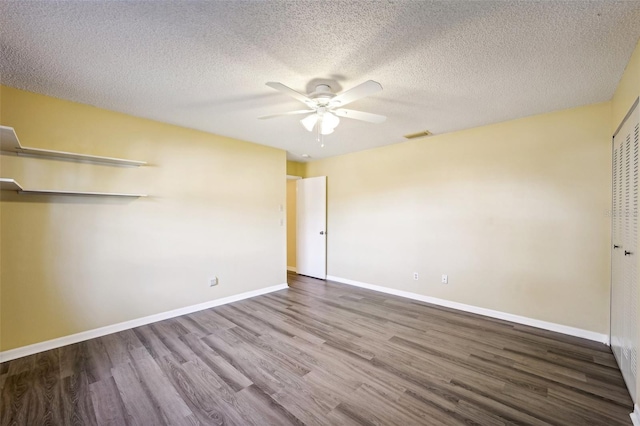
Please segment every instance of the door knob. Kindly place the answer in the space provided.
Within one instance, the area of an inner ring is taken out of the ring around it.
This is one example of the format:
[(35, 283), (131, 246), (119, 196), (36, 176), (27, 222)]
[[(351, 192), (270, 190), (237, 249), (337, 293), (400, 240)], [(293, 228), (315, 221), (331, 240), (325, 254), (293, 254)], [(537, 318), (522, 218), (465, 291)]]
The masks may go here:
[(320, 231), (320, 235), (324, 235), (326, 233), (324, 231)]
[(625, 250), (624, 253), (625, 256), (630, 255), (633, 253)]
[(615, 249), (620, 248), (620, 246), (618, 245), (613, 245), (614, 250)]

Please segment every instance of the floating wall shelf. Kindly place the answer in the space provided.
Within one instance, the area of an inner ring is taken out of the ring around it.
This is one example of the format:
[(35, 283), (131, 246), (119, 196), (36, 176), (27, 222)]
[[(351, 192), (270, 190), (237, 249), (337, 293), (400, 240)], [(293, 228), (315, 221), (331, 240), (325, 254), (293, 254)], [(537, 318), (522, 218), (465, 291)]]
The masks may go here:
[(132, 160), (75, 153), (26, 147), (21, 145), (13, 127), (0, 126), (0, 151), (11, 152), (24, 155), (71, 160), (103, 164), (126, 166), (132, 166), (137, 167), (148, 163), (142, 161)]
[(61, 195), (84, 196), (116, 197), (124, 197), (133, 198), (146, 197), (146, 194), (117, 193), (99, 192), (66, 191), (31, 189), (24, 189), (16, 180), (9, 178), (0, 178), (0, 190), (5, 191), (15, 191), (20, 194)]

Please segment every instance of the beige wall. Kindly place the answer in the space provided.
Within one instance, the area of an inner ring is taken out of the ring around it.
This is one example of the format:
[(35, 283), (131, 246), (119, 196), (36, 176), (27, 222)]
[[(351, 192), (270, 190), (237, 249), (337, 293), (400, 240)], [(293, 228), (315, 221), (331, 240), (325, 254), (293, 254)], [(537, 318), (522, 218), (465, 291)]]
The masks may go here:
[[(287, 180), (287, 266), (291, 268), (296, 268), (296, 240), (297, 236), (296, 231), (297, 228), (296, 215), (297, 210), (296, 205), (296, 185), (295, 180)], [(301, 177), (305, 177), (306, 164), (292, 161), (287, 161), (286, 165), (287, 169), (287, 175)]]
[[(612, 106), (613, 115), (612, 116), (612, 128), (614, 132), (617, 129), (626, 115), (633, 103), (640, 95), (640, 41), (639, 41), (622, 77), (620, 82), (613, 97)], [(640, 404), (640, 392), (636, 392), (637, 394), (636, 404)], [(640, 374), (637, 378), (638, 381), (636, 389), (640, 390)], [(640, 312), (639, 310), (637, 320), (640, 325)], [(639, 298), (637, 306), (640, 306), (640, 300)], [(640, 335), (637, 341), (640, 342)], [(640, 327), (637, 331), (640, 333)], [(638, 297), (640, 298), (640, 291)]]
[(616, 130), (639, 95), (640, 93), (640, 42), (639, 40), (615, 92), (612, 101), (612, 133)]
[(296, 180), (287, 180), (287, 248), (287, 267), (296, 268), (296, 250), (297, 226), (296, 215), (297, 211), (296, 204)]
[(286, 165), (287, 175), (293, 176), (304, 177), (305, 177), (305, 173), (306, 165), (305, 163), (296, 162), (292, 161), (287, 161)]
[[(150, 197), (132, 200), (82, 197), (27, 196), (3, 191), (1, 206), (1, 350), (6, 350), (87, 330), (286, 282), (286, 234), (280, 207), (286, 203), (285, 175), (286, 159), (284, 151), (142, 119), (1, 86), (1, 124), (14, 127), (24, 145), (149, 161), (149, 166), (138, 168), (117, 167), (2, 155), (1, 176), (15, 178), (27, 188), (38, 188), (149, 193)], [(209, 277), (219, 276), (219, 286), (209, 287)]]
[[(328, 274), (336, 276), (604, 333), (609, 331), (610, 243), (610, 129), (611, 103), (603, 103), (423, 139), (309, 163), (306, 176), (328, 175)], [(449, 285), (440, 284), (441, 274), (449, 274)], [(412, 272), (419, 272), (419, 281), (413, 281)]]

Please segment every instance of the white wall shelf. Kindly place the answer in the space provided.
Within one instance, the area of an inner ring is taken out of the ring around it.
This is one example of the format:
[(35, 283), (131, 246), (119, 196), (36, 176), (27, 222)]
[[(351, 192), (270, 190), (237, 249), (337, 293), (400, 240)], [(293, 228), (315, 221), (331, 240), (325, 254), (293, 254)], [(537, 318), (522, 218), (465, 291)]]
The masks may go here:
[(7, 191), (22, 191), (23, 189), (14, 179), (6, 178), (0, 178), (0, 190)]
[(5, 191), (14, 191), (20, 194), (47, 195), (60, 195), (83, 196), (115, 197), (122, 197), (135, 198), (146, 197), (146, 194), (119, 193), (103, 192), (93, 192), (71, 191), (48, 190), (36, 189), (24, 189), (16, 180), (9, 178), (0, 178), (0, 190)]
[(22, 146), (13, 127), (0, 126), (0, 151), (16, 153), (20, 155), (43, 157), (57, 159), (62, 159), (83, 162), (88, 162), (102, 164), (139, 167), (148, 163), (141, 161), (91, 155), (59, 151), (26, 147)]

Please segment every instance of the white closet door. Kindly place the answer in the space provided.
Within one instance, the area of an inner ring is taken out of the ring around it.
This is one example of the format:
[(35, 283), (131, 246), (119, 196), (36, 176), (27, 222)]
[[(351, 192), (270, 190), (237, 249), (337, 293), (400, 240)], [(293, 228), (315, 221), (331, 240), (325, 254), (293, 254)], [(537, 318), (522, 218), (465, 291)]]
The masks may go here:
[(638, 216), (639, 210), (638, 202), (640, 139), (640, 108), (636, 107), (635, 114), (635, 120), (630, 120), (633, 124), (630, 134), (628, 139), (632, 147), (632, 165), (631, 169), (633, 174), (632, 183), (632, 211), (630, 245), (634, 254), (629, 260), (629, 282), (627, 283), (628, 301), (625, 305), (627, 308), (625, 315), (626, 332), (629, 337), (628, 346), (628, 356), (629, 360), (630, 380), (631, 393), (633, 400), (636, 400), (637, 394), (637, 372), (638, 364), (639, 326), (638, 321), (639, 317), (638, 306), (639, 299), (638, 290), (639, 285), (638, 278), (638, 267), (640, 260), (640, 253), (638, 245)]
[(623, 238), (622, 223), (624, 217), (623, 194), (623, 186), (624, 176), (623, 159), (624, 161), (623, 150), (619, 138), (614, 138), (612, 176), (613, 183), (612, 190), (613, 199), (612, 204), (612, 239), (613, 243), (612, 256), (611, 325), (611, 346), (615, 356), (620, 361), (622, 354), (623, 319), (622, 308), (624, 299), (622, 292), (624, 287), (622, 281), (623, 250), (622, 245)]
[(297, 189), (296, 201), (297, 205), (297, 254), (296, 265), (297, 273), (321, 279), (326, 279), (326, 176), (301, 179), (296, 181)]
[(612, 262), (611, 323), (611, 340), (612, 348), (633, 399), (636, 399), (636, 384), (638, 357), (638, 270), (639, 255), (638, 248), (638, 202), (640, 131), (640, 111), (637, 105), (614, 137), (613, 162), (613, 203), (612, 232), (613, 241)]

